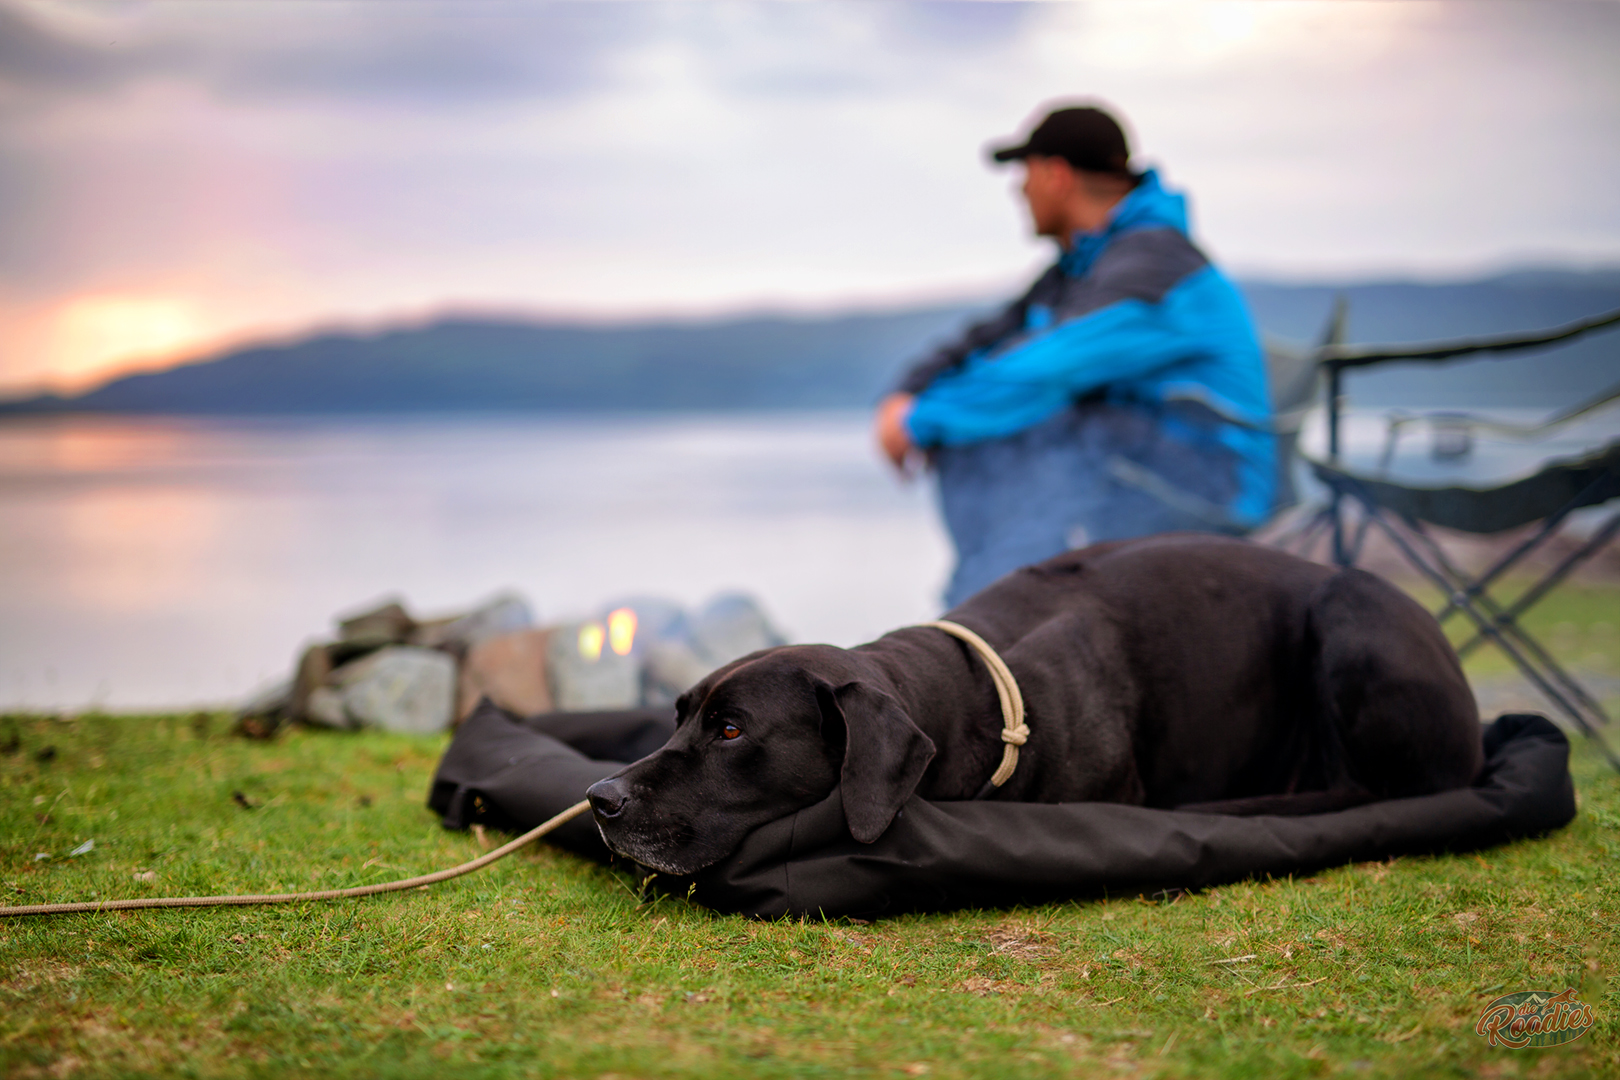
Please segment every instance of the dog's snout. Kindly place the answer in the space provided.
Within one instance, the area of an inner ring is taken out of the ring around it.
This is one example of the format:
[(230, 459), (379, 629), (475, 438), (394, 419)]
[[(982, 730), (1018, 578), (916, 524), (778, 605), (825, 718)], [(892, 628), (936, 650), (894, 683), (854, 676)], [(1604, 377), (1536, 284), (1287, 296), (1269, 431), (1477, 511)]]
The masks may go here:
[(609, 778), (592, 785), (587, 791), (587, 797), (595, 814), (601, 818), (611, 819), (619, 815), (630, 797), (618, 778)]

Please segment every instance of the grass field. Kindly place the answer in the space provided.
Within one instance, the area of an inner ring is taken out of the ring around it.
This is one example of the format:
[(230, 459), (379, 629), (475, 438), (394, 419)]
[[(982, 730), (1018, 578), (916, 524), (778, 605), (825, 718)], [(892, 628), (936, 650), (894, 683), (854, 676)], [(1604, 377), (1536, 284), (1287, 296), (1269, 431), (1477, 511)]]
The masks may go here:
[[(1605, 988), (1620, 963), (1620, 779), (1576, 747), (1581, 815), (1558, 835), (1474, 854), (1348, 866), (1308, 878), (1233, 884), (1159, 904), (1134, 895), (1024, 909), (905, 917), (873, 924), (747, 921), (667, 899), (644, 905), (628, 876), (544, 848), (427, 892), (302, 907), (144, 912), (0, 921), (0, 1075), (727, 1077), (1357, 1076), (1620, 1076), (1620, 994)], [(232, 736), (225, 716), (0, 717), (0, 903), (333, 887), (386, 880), (455, 864), (479, 852), (477, 837), (442, 831), (422, 803), (443, 739), (295, 731), (268, 745)], [(1485, 1002), (1510, 990), (1572, 988), (1594, 1007), (1598, 1023), (1577, 1043), (1540, 1050), (1491, 1049), (1472, 1029)], [(1535, 624), (1592, 664), (1616, 666), (1620, 590), (1592, 588), (1542, 609)], [(1498, 662), (1483, 655), (1474, 668), (1493, 675)]]

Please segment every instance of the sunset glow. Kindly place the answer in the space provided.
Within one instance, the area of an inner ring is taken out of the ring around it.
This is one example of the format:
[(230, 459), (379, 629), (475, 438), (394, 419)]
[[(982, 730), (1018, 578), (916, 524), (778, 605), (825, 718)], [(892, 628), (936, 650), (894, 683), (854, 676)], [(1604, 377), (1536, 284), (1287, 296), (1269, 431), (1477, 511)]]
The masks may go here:
[(161, 366), (267, 336), (288, 338), (335, 325), (383, 325), (448, 310), (603, 319), (893, 308), (1001, 296), (1048, 258), (1048, 244), (1028, 235), (1011, 172), (987, 164), (983, 147), (1014, 135), (1046, 101), (1086, 96), (1117, 107), (1133, 132), (1137, 159), (1191, 193), (1195, 238), (1239, 277), (1289, 280), (1458, 279), (1523, 267), (1620, 265), (1620, 186), (1599, 181), (1620, 174), (1620, 3), (1531, 4), (1155, 0), (1042, 3), (446, 3), (289, 5), (257, 0), (215, 5), (0, 1), (0, 32), (23, 44), (0, 58), (0, 162), (0, 394), (87, 387), (121, 371)]
[(206, 337), (204, 323), (190, 302), (172, 297), (123, 295), (93, 295), (71, 299), (59, 306), (50, 320), (48, 347), (52, 380), (56, 385), (73, 389), (115, 374), (144, 367), (163, 366), (175, 355), (202, 343)]

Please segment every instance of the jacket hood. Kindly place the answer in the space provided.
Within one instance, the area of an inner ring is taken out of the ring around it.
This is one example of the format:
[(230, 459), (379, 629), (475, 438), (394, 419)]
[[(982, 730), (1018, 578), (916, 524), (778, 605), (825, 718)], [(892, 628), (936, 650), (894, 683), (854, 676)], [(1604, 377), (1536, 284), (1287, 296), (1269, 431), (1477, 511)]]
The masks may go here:
[(1144, 172), (1138, 184), (1116, 207), (1106, 227), (1096, 233), (1075, 233), (1071, 248), (1060, 260), (1065, 273), (1074, 276), (1083, 274), (1106, 245), (1122, 233), (1148, 228), (1172, 228), (1183, 235), (1189, 234), (1186, 196), (1163, 187), (1155, 170), (1149, 169)]

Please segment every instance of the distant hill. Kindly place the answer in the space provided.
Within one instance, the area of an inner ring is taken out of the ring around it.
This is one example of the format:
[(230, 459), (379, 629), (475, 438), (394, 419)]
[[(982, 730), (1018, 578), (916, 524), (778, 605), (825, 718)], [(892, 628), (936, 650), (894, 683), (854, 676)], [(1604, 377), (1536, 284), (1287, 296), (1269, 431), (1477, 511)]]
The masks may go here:
[(0, 410), (252, 414), (497, 410), (674, 410), (860, 406), (874, 402), (908, 359), (964, 321), (970, 309), (954, 305), (874, 315), (752, 318), (700, 324), (668, 322), (610, 326), (486, 319), (454, 318), (372, 334), (328, 333), (285, 344), (249, 347), (168, 370), (122, 377), (74, 398), (46, 396), (0, 406)]
[[(874, 402), (909, 362), (990, 304), (928, 307), (881, 314), (810, 317), (757, 317), (695, 324), (670, 322), (605, 325), (457, 317), (374, 333), (324, 333), (288, 343), (243, 348), (160, 372), (130, 375), (71, 398), (49, 395), (0, 404), (0, 414), (87, 412), (190, 414), (277, 414), (539, 410), (602, 411), (863, 407)], [(1578, 272), (1541, 271), (1455, 284), (1369, 283), (1334, 286), (1249, 282), (1243, 287), (1265, 332), (1302, 343), (1317, 338), (1337, 295), (1350, 301), (1350, 341), (1407, 342), (1540, 329), (1620, 307), (1620, 271)], [(1620, 380), (1620, 330), (1544, 353), (1533, 360), (1488, 360), (1440, 368), (1398, 367), (1352, 376), (1347, 389), (1358, 404), (1564, 406)]]
[(41, 410), (190, 413), (296, 413), (485, 410), (566, 410), (731, 409), (860, 405), (875, 400), (904, 359), (963, 320), (966, 309), (951, 306), (888, 314), (819, 318), (757, 318), (704, 324), (658, 323), (612, 326), (458, 318), (372, 334), (324, 334), (282, 345), (251, 347), (165, 371), (124, 377), (72, 399), (40, 398), (13, 406)]

